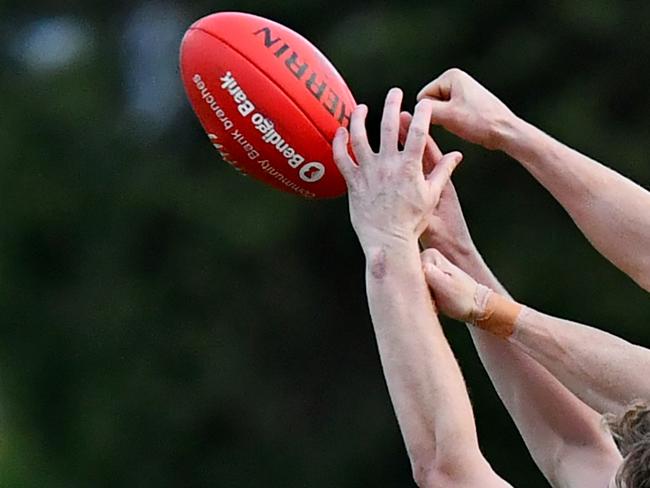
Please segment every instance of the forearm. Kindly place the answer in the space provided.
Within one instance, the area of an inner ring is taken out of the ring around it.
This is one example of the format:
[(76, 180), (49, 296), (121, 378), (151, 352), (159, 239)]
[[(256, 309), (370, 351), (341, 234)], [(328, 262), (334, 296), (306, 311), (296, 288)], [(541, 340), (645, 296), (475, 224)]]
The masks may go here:
[[(514, 333), (509, 339), (510, 347), (507, 354), (513, 358), (524, 352), (547, 370), (568, 389), (590, 407), (600, 413), (622, 411), (631, 402), (637, 399), (650, 400), (650, 382), (647, 378), (647, 373), (650, 369), (650, 350), (630, 343), (609, 333), (581, 324), (543, 314), (525, 306), (514, 323)], [(460, 264), (480, 283), (507, 297), (508, 295), (478, 255)], [(486, 339), (489, 334), (472, 326), (471, 332), (484, 364), (489, 371), (503, 367), (503, 357), (491, 353), (496, 346)], [(514, 392), (518, 381), (528, 381), (525, 376), (516, 378), (509, 373), (505, 387)], [(536, 368), (533, 363), (526, 368)], [(500, 355), (507, 349), (500, 349)]]
[[(379, 246), (367, 251), (367, 285), (369, 305), (384, 372), (391, 398), (414, 469), (425, 469), (429, 462), (444, 463), (445, 459), (459, 459), (457, 449), (478, 448), (471, 406), (458, 365), (440, 327), (422, 271), (417, 242), (405, 244)], [(461, 451), (459, 458), (466, 457)]]
[(630, 343), (606, 332), (581, 324), (546, 315), (529, 308), (524, 308), (516, 321), (514, 334), (509, 340), (543, 365), (566, 386), (585, 402), (601, 413), (610, 412), (620, 413), (633, 401), (639, 399), (650, 401), (650, 380), (647, 375), (650, 370), (650, 350)]
[(559, 142), (521, 119), (513, 118), (511, 123), (501, 129), (500, 146), (509, 155), (520, 162), (561, 204), (594, 247), (609, 260), (627, 274), (646, 290), (650, 291), (650, 192), (614, 171)]
[[(535, 461), (548, 479), (552, 482), (558, 474), (558, 454), (571, 455), (574, 446), (590, 446), (597, 450), (609, 445), (609, 440), (601, 427), (600, 415), (586, 405), (570, 391), (541, 364), (517, 346), (475, 327), (470, 327), (471, 335), (480, 358), (498, 394), (515, 423)], [(506, 292), (478, 253), (474, 252), (460, 257), (458, 265), (480, 283), (506, 296)]]
[(451, 249), (445, 255), (451, 262), (462, 269), (471, 276), (478, 282), (504, 296), (509, 296), (508, 292), (492, 272), (470, 239), (467, 239), (471, 242), (462, 249)]

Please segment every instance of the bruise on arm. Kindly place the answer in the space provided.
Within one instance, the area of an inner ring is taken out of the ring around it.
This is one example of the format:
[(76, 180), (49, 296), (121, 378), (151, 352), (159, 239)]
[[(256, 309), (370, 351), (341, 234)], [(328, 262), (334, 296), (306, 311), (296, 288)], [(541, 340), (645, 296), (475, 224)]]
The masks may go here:
[(384, 248), (382, 248), (371, 257), (370, 264), (370, 270), (373, 277), (378, 280), (382, 280), (386, 275), (386, 252)]

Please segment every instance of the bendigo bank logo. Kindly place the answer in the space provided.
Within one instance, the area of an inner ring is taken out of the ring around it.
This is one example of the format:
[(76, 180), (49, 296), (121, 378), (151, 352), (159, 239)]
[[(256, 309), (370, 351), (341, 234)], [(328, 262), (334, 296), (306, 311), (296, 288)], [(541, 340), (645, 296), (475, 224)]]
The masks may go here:
[(333, 116), (340, 124), (345, 125), (344, 121), (349, 121), (351, 115), (350, 110), (335, 91), (324, 81), (319, 82), (319, 75), (314, 71), (309, 69), (309, 65), (300, 61), (297, 53), (291, 49), (289, 45), (281, 40), (279, 36), (274, 39), (270, 27), (264, 27), (253, 33), (256, 36), (263, 36), (264, 46), (272, 51), (273, 55), (280, 60), (284, 56), (284, 65), (288, 70), (296, 79), (305, 81), (305, 87), (310, 94), (319, 101), (329, 114)]

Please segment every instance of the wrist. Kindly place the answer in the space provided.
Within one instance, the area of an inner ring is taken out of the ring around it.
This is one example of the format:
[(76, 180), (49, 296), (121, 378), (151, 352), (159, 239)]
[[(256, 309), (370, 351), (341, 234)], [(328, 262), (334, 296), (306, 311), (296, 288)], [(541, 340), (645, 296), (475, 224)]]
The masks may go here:
[(484, 265), (483, 259), (472, 241), (470, 241), (465, 243), (457, 242), (452, 246), (438, 248), (452, 263), (464, 270), (466, 269), (474, 269)]
[(362, 232), (358, 232), (360, 242), (362, 249), (367, 257), (381, 250), (400, 250), (411, 249), (418, 246), (417, 238), (406, 233), (394, 231), (389, 231), (377, 229), (370, 229)]
[(489, 288), (479, 284), (476, 288), (474, 296), (474, 302), (472, 310), (468, 319), (469, 323), (490, 333), (503, 339), (509, 338), (515, 331), (517, 319), (524, 307), (518, 303), (493, 291)]
[(364, 254), (366, 258), (366, 267), (368, 272), (376, 279), (383, 279), (388, 273), (393, 274), (394, 270), (408, 271), (407, 263), (412, 263), (412, 268), (420, 270), (420, 256), (418, 244), (416, 239), (408, 239), (389, 237), (369, 242), (362, 246)]
[(514, 116), (505, 123), (498, 130), (499, 149), (514, 159), (520, 160), (525, 157), (538, 146), (544, 133), (533, 125), (518, 117)]
[(492, 129), (492, 136), (495, 143), (495, 148), (510, 155), (510, 153), (523, 144), (530, 131), (530, 126), (527, 122), (510, 112), (508, 116), (502, 118), (494, 123)]
[(494, 291), (488, 287), (477, 283), (473, 298), (472, 308), (466, 321), (472, 325), (476, 325), (478, 321), (482, 320), (486, 317), (489, 299), (494, 293)]
[(419, 256), (419, 249), (417, 240), (413, 237), (412, 239), (392, 236), (387, 237), (377, 238), (366, 240), (361, 246), (367, 261), (369, 262), (378, 255), (382, 254), (391, 256), (395, 255), (397, 256), (402, 255), (415, 254)]
[(427, 249), (431, 248), (436, 249), (443, 253), (448, 259), (456, 264), (456, 261), (463, 262), (471, 260), (478, 252), (473, 242), (469, 236), (465, 238), (445, 234), (441, 235), (431, 231), (426, 231), (419, 239), (422, 245), (423, 249)]
[(492, 287), (491, 281), (493, 276), (489, 268), (473, 242), (465, 245), (455, 245), (449, 249), (443, 248), (438, 248), (449, 260), (453, 264), (461, 269), (471, 276), (479, 283), (487, 286)]

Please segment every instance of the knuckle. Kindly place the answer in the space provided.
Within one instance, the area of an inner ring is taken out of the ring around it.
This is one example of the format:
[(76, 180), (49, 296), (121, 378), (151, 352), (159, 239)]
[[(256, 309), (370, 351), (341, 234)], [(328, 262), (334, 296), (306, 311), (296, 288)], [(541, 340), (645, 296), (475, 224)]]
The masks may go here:
[(345, 173), (347, 168), (348, 161), (347, 159), (347, 155), (346, 155), (339, 153), (334, 153), (333, 157), (336, 164), (339, 169), (342, 173)]
[(421, 127), (420, 127), (415, 126), (410, 129), (410, 136), (415, 138), (417, 139), (421, 139), (425, 137), (428, 133)]
[(363, 141), (360, 137), (355, 137), (351, 139), (351, 145), (353, 149), (358, 150), (362, 149), (366, 146), (365, 145)]

